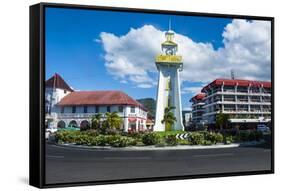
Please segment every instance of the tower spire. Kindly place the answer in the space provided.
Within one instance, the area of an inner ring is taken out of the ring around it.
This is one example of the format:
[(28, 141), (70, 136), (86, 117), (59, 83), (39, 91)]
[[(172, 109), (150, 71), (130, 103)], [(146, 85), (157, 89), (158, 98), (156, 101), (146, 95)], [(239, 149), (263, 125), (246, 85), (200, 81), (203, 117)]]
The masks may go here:
[(169, 31), (171, 31), (171, 18), (169, 18)]

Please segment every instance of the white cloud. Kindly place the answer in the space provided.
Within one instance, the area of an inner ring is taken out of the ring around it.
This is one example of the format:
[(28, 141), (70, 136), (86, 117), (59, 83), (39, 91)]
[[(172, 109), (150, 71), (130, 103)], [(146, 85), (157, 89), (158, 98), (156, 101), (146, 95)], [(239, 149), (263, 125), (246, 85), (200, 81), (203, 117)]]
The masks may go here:
[[(176, 34), (175, 39), (179, 46), (179, 54), (183, 56), (184, 65), (184, 69), (180, 74), (181, 80), (184, 81), (207, 83), (217, 78), (230, 77), (230, 69), (234, 70), (237, 78), (255, 79), (262, 80), (270, 80), (271, 39), (270, 22), (264, 21), (250, 21), (235, 19), (225, 27), (222, 33), (224, 46), (215, 51), (211, 43), (207, 43), (195, 42), (187, 36)], [(105, 51), (105, 65), (109, 73), (119, 80), (133, 83), (136, 87), (149, 88), (157, 84), (157, 70), (154, 61), (155, 56), (161, 52), (161, 44), (164, 40), (164, 31), (160, 31), (151, 25), (146, 25), (137, 29), (131, 29), (126, 35), (118, 37), (114, 34), (103, 32), (99, 35)], [(183, 88), (183, 91), (195, 93), (199, 88), (197, 87)]]
[(195, 86), (193, 87), (184, 87), (181, 89), (181, 93), (184, 94), (188, 94), (186, 93), (193, 94), (194, 95), (199, 93), (201, 91), (202, 87), (203, 86)]

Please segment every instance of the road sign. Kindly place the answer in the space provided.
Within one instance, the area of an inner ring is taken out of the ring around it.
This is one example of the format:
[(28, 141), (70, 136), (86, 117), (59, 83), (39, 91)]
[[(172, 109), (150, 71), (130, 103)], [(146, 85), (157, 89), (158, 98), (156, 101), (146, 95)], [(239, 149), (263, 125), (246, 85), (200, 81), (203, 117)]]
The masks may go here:
[(188, 138), (188, 133), (185, 133), (181, 134), (176, 134), (176, 138), (179, 139), (180, 139), (184, 140)]

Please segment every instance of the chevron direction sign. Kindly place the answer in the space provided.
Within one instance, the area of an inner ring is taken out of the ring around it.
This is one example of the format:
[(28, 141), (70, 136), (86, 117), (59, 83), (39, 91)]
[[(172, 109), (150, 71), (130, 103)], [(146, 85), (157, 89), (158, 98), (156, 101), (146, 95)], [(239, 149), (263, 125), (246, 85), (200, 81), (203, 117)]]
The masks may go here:
[(183, 140), (188, 138), (188, 133), (185, 133), (181, 134), (176, 134), (176, 138), (178, 139), (182, 139)]

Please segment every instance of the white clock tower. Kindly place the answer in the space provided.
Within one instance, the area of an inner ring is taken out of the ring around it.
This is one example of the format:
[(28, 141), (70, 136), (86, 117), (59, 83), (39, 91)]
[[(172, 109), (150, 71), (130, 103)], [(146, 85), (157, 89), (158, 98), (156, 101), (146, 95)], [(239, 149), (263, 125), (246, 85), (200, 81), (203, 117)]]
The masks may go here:
[[(158, 87), (157, 94), (156, 117), (155, 122), (154, 131), (177, 130), (185, 130), (182, 121), (182, 113), (181, 102), (180, 85), (179, 72), (183, 70), (183, 66), (182, 57), (177, 54), (178, 45), (173, 41), (175, 35), (173, 31), (169, 27), (169, 31), (165, 32), (166, 41), (161, 44), (162, 48), (162, 54), (156, 56), (156, 61), (155, 61), (157, 68), (159, 72)], [(177, 120), (171, 129), (165, 129), (165, 124), (161, 122), (163, 120), (165, 109), (165, 108), (169, 107), (175, 107), (172, 111)]]

